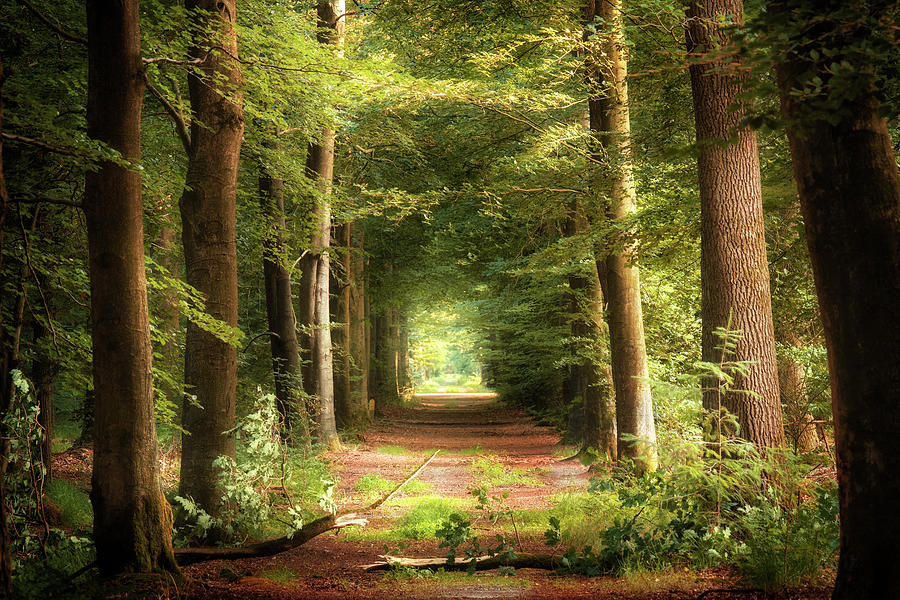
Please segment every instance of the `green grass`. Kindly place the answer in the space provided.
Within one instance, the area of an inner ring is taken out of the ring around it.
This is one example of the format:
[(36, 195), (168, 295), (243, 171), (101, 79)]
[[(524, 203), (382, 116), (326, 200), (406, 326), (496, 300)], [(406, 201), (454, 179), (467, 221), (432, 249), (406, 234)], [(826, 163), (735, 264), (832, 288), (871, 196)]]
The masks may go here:
[(64, 452), (72, 447), (76, 439), (80, 436), (81, 430), (80, 424), (73, 421), (59, 419), (54, 425), (52, 434), (53, 433), (52, 453), (57, 453)]
[(473, 460), (471, 467), (476, 480), (481, 484), (489, 487), (507, 485), (542, 486), (543, 482), (538, 476), (546, 473), (546, 469), (535, 468), (526, 470), (506, 467), (501, 463), (486, 457), (480, 457)]
[(418, 539), (433, 538), (443, 522), (448, 520), (451, 514), (461, 512), (459, 502), (453, 499), (438, 497), (428, 497), (419, 502), (407, 513), (400, 518), (394, 532), (400, 537), (406, 539)]
[(478, 456), (491, 455), (494, 453), (490, 451), (485, 451), (481, 445), (476, 445), (469, 448), (460, 449), (456, 453), (462, 456)]
[(266, 571), (259, 574), (259, 578), (264, 578), (279, 583), (286, 584), (290, 583), (297, 578), (297, 574), (293, 570), (285, 568), (278, 568)]
[(87, 493), (67, 482), (55, 478), (46, 488), (46, 495), (60, 507), (63, 524), (75, 528), (88, 527), (92, 525), (93, 519), (92, 507)]
[(417, 454), (419, 453), (406, 449), (401, 446), (397, 445), (378, 446), (374, 451), (378, 453), (386, 454), (399, 455), (404, 455)]

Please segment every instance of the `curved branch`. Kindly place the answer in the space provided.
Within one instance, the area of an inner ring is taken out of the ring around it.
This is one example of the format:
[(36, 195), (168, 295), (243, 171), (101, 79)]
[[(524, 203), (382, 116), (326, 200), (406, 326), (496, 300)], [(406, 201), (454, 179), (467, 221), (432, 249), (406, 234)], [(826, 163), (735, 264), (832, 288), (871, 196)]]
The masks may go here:
[(155, 87), (145, 71), (144, 78), (148, 91), (157, 99), (175, 123), (177, 133), (186, 153), (190, 155), (192, 146), (192, 142), (185, 118), (181, 111), (171, 103), (168, 100), (156, 86)]
[(86, 38), (76, 35), (65, 30), (60, 26), (52, 21), (27, 0), (18, 0), (24, 6), (36, 17), (49, 28), (65, 40), (87, 46), (88, 42)]

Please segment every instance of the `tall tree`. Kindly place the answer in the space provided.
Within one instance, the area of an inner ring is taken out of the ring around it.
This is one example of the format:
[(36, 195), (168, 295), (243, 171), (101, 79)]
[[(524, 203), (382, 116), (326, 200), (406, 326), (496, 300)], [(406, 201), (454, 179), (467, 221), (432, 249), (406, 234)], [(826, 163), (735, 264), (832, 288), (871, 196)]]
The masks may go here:
[[(9, 545), (9, 531), (7, 525), (7, 515), (5, 493), (5, 487), (3, 481), (3, 469), (0, 469), (0, 589), (8, 598), (11, 594), (11, 570), (12, 566)], [(10, 387), (8, 357), (5, 328), (0, 320), (0, 415), (5, 415), (10, 401), (7, 397)], [(3, 159), (3, 139), (0, 135), (0, 248), (2, 248), (3, 234), (8, 205), (8, 195), (5, 181)], [(3, 85), (5, 80), (2, 57), (0, 57), (0, 133), (3, 129)], [(0, 443), (0, 465), (5, 465), (7, 458), (5, 445)], [(0, 274), (3, 267), (3, 254), (0, 252)]]
[[(309, 251), (301, 262), (303, 297), (301, 304), (301, 318), (311, 331), (303, 336), (304, 346), (309, 352), (310, 365), (304, 374), (304, 385), (308, 394), (315, 396), (319, 402), (317, 419), (321, 441), (332, 450), (341, 446), (337, 432), (334, 405), (334, 373), (330, 321), (330, 263), (331, 209), (330, 198), (333, 179), (335, 130), (325, 126), (316, 142), (309, 145), (306, 167), (308, 175), (317, 182), (318, 193), (311, 212), (313, 226)], [(333, 46), (337, 55), (341, 55), (344, 41), (345, 13), (344, 0), (322, 0), (317, 3), (318, 40), (321, 44)]]
[[(654, 470), (657, 464), (656, 437), (642, 311), (640, 281), (635, 244), (622, 233), (610, 240), (604, 265), (597, 267), (605, 269), (606, 292), (609, 314), (610, 350), (616, 402), (616, 425), (618, 437), (617, 456), (637, 459), (643, 468)], [(589, 25), (599, 21), (603, 26), (602, 34), (593, 39), (586, 30), (585, 36), (588, 46), (588, 71), (590, 127), (592, 134), (613, 162), (605, 188), (609, 198), (609, 217), (618, 224), (624, 224), (637, 210), (636, 192), (633, 175), (627, 79), (627, 53), (621, 22), (621, 0), (598, 1), (588, 0), (584, 19)], [(629, 441), (622, 436), (635, 436), (638, 441)]]
[(264, 242), (264, 254), (263, 258), (267, 315), (276, 395), (279, 411), (284, 422), (284, 432), (288, 433), (297, 422), (299, 397), (297, 391), (301, 384), (300, 358), (292, 293), (290, 272), (285, 265), (285, 235), (286, 223), (284, 211), (284, 181), (262, 172), (259, 177), (260, 201), (269, 227)]
[[(93, 363), (95, 398), (95, 435), (91, 497), (94, 513), (94, 535), (99, 570), (105, 575), (129, 571), (178, 573), (171, 542), (172, 517), (170, 508), (162, 493), (158, 467), (152, 377), (152, 364), (144, 254), (141, 178), (139, 170), (114, 161), (105, 161), (86, 173), (84, 199), (90, 262)], [(136, 164), (140, 159), (140, 124), (144, 82), (140, 50), (139, 1), (87, 0), (89, 78), (87, 113), (88, 135), (115, 150), (125, 160)]]
[[(186, 0), (186, 7), (192, 12), (196, 36), (192, 55), (204, 58), (198, 70), (189, 74), (188, 82), (192, 112), (187, 175), (180, 206), (187, 282), (203, 295), (209, 315), (236, 328), (238, 311), (236, 228), (236, 194), (238, 165), (244, 124), (240, 93), (241, 77), (235, 28), (236, 0)], [(236, 347), (189, 322), (185, 341), (185, 384), (188, 397), (184, 402), (183, 425), (188, 433), (183, 439), (179, 494), (191, 497), (214, 516), (221, 500), (218, 491), (219, 471), (211, 464), (219, 456), (235, 457), (234, 439), (223, 433), (234, 426), (237, 378), (237, 356)]]
[[(755, 132), (739, 125), (745, 113), (738, 100), (747, 77), (734, 67), (735, 57), (726, 57), (717, 48), (729, 46), (730, 36), (726, 23), (739, 24), (743, 19), (743, 0), (705, 0), (692, 2), (689, 6), (686, 35), (688, 53), (701, 58), (690, 66), (697, 142), (699, 147), (698, 165), (701, 208), (702, 359), (710, 363), (729, 361), (751, 361), (747, 373), (737, 373), (728, 391), (716, 377), (704, 380), (703, 407), (718, 419), (720, 409), (725, 409), (736, 416), (742, 437), (761, 447), (782, 446), (784, 442), (762, 206), (759, 162)], [(723, 341), (717, 333), (722, 327), (736, 331), (737, 341), (733, 354), (724, 355)]]
[(834, 600), (900, 598), (900, 581), (892, 571), (900, 538), (900, 522), (892, 517), (900, 491), (900, 323), (897, 312), (900, 295), (900, 177), (887, 125), (880, 112), (879, 91), (873, 65), (879, 60), (868, 53), (887, 40), (896, 65), (896, 32), (884, 33), (890, 10), (897, 17), (896, 3), (859, 3), (788, 1), (771, 3), (767, 29), (788, 33), (776, 70), (783, 112), (790, 124), (788, 135), (826, 340), (830, 373), (840, 500), (840, 554)]

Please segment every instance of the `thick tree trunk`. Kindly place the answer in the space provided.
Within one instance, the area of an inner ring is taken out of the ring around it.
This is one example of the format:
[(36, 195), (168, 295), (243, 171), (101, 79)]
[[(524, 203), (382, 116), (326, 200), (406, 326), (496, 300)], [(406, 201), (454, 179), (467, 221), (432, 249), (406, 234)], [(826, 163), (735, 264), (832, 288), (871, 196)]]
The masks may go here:
[[(900, 492), (900, 325), (897, 314), (900, 295), (900, 178), (886, 122), (880, 115), (873, 82), (866, 75), (868, 67), (853, 50), (870, 34), (849, 23), (832, 23), (823, 19), (812, 32), (807, 22), (797, 23), (798, 48), (777, 70), (784, 114), (794, 125), (787, 130), (828, 350), (841, 509), (840, 559), (833, 599), (900, 598), (900, 582), (894, 571), (900, 536), (900, 520), (893, 518)], [(855, 74), (853, 95), (846, 95), (838, 108), (814, 94), (809, 102), (794, 91), (804, 89), (804, 73), (811, 71), (823, 79), (826, 91), (831, 83), (827, 65), (843, 60), (844, 47)], [(839, 51), (818, 64), (810, 62), (811, 51), (826, 48)], [(797, 2), (777, 2), (772, 10), (795, 10)]]
[[(642, 316), (640, 281), (635, 244), (621, 235), (609, 243), (622, 248), (610, 251), (605, 261), (606, 292), (609, 314), (610, 350), (616, 402), (616, 426), (619, 440), (617, 450), (618, 458), (635, 458), (643, 469), (652, 470), (657, 466), (656, 436)], [(593, 48), (589, 60), (589, 93), (590, 129), (615, 163), (608, 177), (609, 217), (622, 224), (636, 212), (636, 193), (633, 176), (627, 81), (627, 57), (621, 23), (621, 1), (598, 2), (589, 0), (586, 12), (586, 22), (593, 23), (596, 17), (603, 21), (604, 31), (597, 48)], [(622, 436), (634, 436), (639, 441), (629, 441)]]
[[(140, 171), (107, 161), (86, 174), (84, 201), (90, 262), (93, 368), (95, 395), (95, 436), (91, 495), (98, 568), (105, 576), (124, 572), (178, 572), (171, 541), (172, 514), (163, 494), (158, 470), (152, 376), (152, 359), (145, 274)], [(137, 0), (87, 0), (89, 80), (87, 113), (88, 135), (120, 153), (125, 160), (140, 161), (140, 122), (144, 83), (140, 53), (139, 7)]]
[[(738, 435), (760, 447), (774, 447), (784, 445), (784, 437), (777, 371), (756, 136), (747, 127), (736, 129), (745, 113), (737, 107), (745, 76), (736, 72), (724, 59), (714, 56), (690, 66), (697, 137), (699, 148), (698, 166), (701, 202), (702, 356), (704, 361), (717, 364), (728, 361), (752, 361), (746, 375), (737, 374), (729, 389), (722, 389), (722, 383), (714, 378), (704, 380), (703, 407), (718, 419), (722, 408), (736, 416), (740, 429)], [(743, 6), (742, 0), (705, 0), (691, 3), (688, 14), (687, 47), (689, 53), (702, 55), (729, 41), (721, 25), (721, 19), (742, 20)], [(716, 332), (725, 327), (739, 334), (734, 353), (722, 353), (723, 341)]]
[[(187, 9), (196, 10), (197, 31), (215, 30), (209, 39), (197, 39), (194, 55), (207, 57), (201, 68), (202, 74), (191, 74), (188, 79), (193, 119), (191, 125), (191, 146), (186, 184), (180, 203), (187, 282), (204, 296), (207, 313), (230, 326), (237, 327), (238, 305), (236, 238), (236, 198), (237, 174), (243, 130), (243, 117), (240, 94), (241, 78), (237, 55), (235, 25), (236, 9), (235, 0), (187, 0)], [(235, 456), (234, 438), (222, 433), (234, 427), (237, 377), (237, 353), (235, 347), (189, 322), (185, 342), (185, 392), (193, 397), (184, 401), (183, 425), (189, 434), (184, 436), (179, 491), (180, 496), (191, 497), (211, 515), (216, 515), (220, 504), (219, 471), (211, 465), (218, 456)], [(211, 532), (214, 539), (221, 532)]]
[(285, 242), (284, 238), (286, 227), (284, 208), (283, 181), (262, 173), (259, 178), (259, 187), (263, 213), (267, 221), (269, 229), (265, 238), (263, 262), (268, 326), (277, 406), (283, 422), (282, 434), (287, 437), (296, 425), (303, 427), (305, 420), (298, 419), (298, 390), (301, 386), (300, 360), (290, 274), (285, 265)]

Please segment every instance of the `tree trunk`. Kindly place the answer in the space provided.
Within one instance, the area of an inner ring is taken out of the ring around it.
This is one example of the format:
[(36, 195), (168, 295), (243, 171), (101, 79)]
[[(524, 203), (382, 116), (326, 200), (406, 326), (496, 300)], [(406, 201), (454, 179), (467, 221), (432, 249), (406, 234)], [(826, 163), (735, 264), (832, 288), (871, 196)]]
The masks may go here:
[[(617, 442), (615, 416), (615, 407), (609, 370), (603, 362), (599, 347), (607, 338), (608, 333), (603, 318), (603, 298), (593, 252), (589, 252), (588, 273), (577, 273), (569, 276), (569, 285), (573, 295), (571, 307), (571, 329), (576, 345), (576, 363), (572, 366), (569, 384), (575, 397), (580, 399), (581, 410), (577, 410), (582, 418), (580, 428), (581, 454), (591, 449), (596, 450), (600, 459), (615, 460), (617, 455)], [(572, 237), (586, 232), (587, 221), (576, 201), (572, 203), (566, 226), (566, 235)]]
[[(89, 170), (85, 177), (84, 208), (87, 226), (90, 268), (93, 362), (95, 398), (95, 436), (91, 495), (98, 568), (104, 576), (126, 572), (156, 572), (179, 573), (171, 544), (172, 512), (162, 493), (158, 468), (152, 376), (152, 362), (143, 243), (143, 213), (140, 171), (111, 162), (102, 162), (97, 170)], [(87, 113), (88, 135), (117, 151), (124, 159), (135, 163), (140, 160), (140, 122), (144, 84), (140, 51), (139, 7), (137, 0), (87, 0), (89, 78)]]
[[(318, 143), (310, 143), (306, 164), (307, 175), (316, 181), (318, 190), (311, 215), (313, 226), (309, 251), (302, 264), (305, 299), (302, 304), (303, 323), (311, 328), (310, 334), (302, 339), (308, 343), (310, 366), (304, 373), (306, 392), (318, 398), (318, 412), (317, 419), (321, 441), (330, 449), (338, 449), (341, 445), (337, 432), (334, 406), (333, 357), (330, 323), (330, 302), (329, 298), (331, 213), (330, 197), (333, 179), (335, 131), (327, 126), (322, 130)], [(318, 43), (333, 46), (337, 56), (341, 56), (343, 51), (345, 14), (343, 0), (320, 0), (317, 4)]]
[(809, 413), (805, 378), (803, 371), (799, 363), (790, 356), (780, 356), (778, 360), (778, 370), (779, 392), (784, 411), (785, 429), (786, 437), (795, 451), (802, 452), (808, 452), (816, 448), (819, 443), (813, 416)]
[[(267, 221), (269, 229), (265, 237), (263, 262), (266, 297), (267, 319), (273, 367), (273, 375), (278, 409), (282, 420), (282, 435), (288, 437), (295, 426), (303, 426), (306, 422), (298, 423), (297, 408), (299, 399), (297, 391), (301, 386), (299, 347), (296, 330), (296, 320), (293, 305), (290, 273), (285, 265), (285, 236), (286, 224), (284, 209), (283, 180), (273, 178), (265, 173), (259, 176), (260, 197), (263, 213)], [(303, 435), (308, 438), (307, 430)]]
[[(618, 434), (617, 457), (636, 459), (642, 469), (653, 470), (657, 466), (656, 436), (643, 325), (640, 283), (635, 244), (621, 234), (608, 242), (616, 249), (609, 250), (605, 263), (606, 292), (609, 312), (610, 350), (616, 402), (616, 426)], [(609, 217), (622, 224), (636, 213), (636, 193), (633, 177), (627, 81), (627, 57), (621, 23), (621, 0), (600, 2), (589, 0), (586, 12), (586, 22), (593, 23), (597, 18), (602, 20), (604, 31), (597, 47), (593, 48), (589, 60), (589, 93), (590, 129), (615, 163), (609, 175), (607, 187), (610, 204)], [(629, 441), (622, 436), (634, 436), (639, 441)]]
[[(164, 344), (154, 350), (159, 359), (156, 364), (174, 374), (179, 370), (177, 364), (179, 356), (180, 308), (177, 290), (171, 285), (159, 292), (160, 296), (155, 303), (151, 293), (151, 308), (157, 310), (165, 338)], [(172, 217), (168, 211), (171, 207), (166, 205), (167, 213), (162, 216), (163, 223), (154, 245), (155, 261), (168, 272), (169, 277), (176, 280), (180, 275), (180, 267), (175, 255), (177, 232), (171, 221)], [(162, 387), (168, 403), (175, 408), (181, 400), (176, 388), (164, 383)]]
[(412, 398), (413, 390), (411, 373), (410, 368), (409, 334), (408, 317), (406, 313), (398, 311), (397, 363), (398, 393), (402, 400), (409, 400)]
[(44, 468), (43, 487), (50, 483), (53, 477), (52, 464), (52, 446), (54, 415), (53, 408), (53, 386), (59, 366), (47, 346), (47, 330), (39, 320), (32, 320), (32, 330), (35, 353), (32, 370), (32, 379), (35, 389), (36, 398), (39, 408), (38, 422), (42, 430), (41, 454), (40, 458)]
[[(237, 327), (238, 305), (236, 238), (236, 197), (237, 175), (243, 130), (243, 117), (240, 94), (241, 78), (237, 56), (235, 25), (236, 9), (235, 0), (187, 0), (186, 8), (197, 11), (195, 18), (200, 38), (195, 41), (194, 56), (207, 56), (200, 73), (190, 73), (188, 80), (193, 119), (191, 125), (191, 147), (185, 188), (180, 203), (187, 282), (204, 296), (207, 313), (230, 326)], [(222, 433), (234, 427), (237, 377), (237, 352), (234, 346), (189, 322), (185, 342), (185, 393), (195, 396), (184, 401), (183, 425), (189, 434), (184, 436), (179, 491), (180, 496), (191, 497), (211, 515), (217, 515), (220, 502), (219, 471), (211, 465), (218, 456), (235, 457), (234, 438)], [(210, 29), (214, 31), (206, 39), (201, 33)], [(213, 539), (222, 532), (212, 532)]]
[(332, 305), (332, 320), (335, 324), (332, 329), (332, 340), (336, 353), (334, 381), (336, 423), (342, 428), (352, 427), (353, 418), (352, 414), (353, 410), (351, 399), (351, 348), (349, 332), (351, 283), (350, 264), (351, 259), (350, 252), (351, 223), (345, 223), (334, 227), (334, 237), (341, 247), (341, 253), (332, 270), (332, 285), (335, 290)]
[[(746, 127), (737, 129), (745, 111), (736, 108), (745, 77), (727, 63), (732, 60), (713, 56), (690, 66), (697, 140), (699, 147), (698, 165), (701, 205), (702, 355), (703, 361), (719, 364), (729, 361), (752, 361), (746, 375), (737, 374), (727, 390), (717, 378), (704, 379), (703, 407), (719, 420), (722, 408), (736, 416), (740, 430), (737, 434), (759, 447), (775, 447), (785, 444), (778, 381), (756, 135)], [(722, 19), (742, 20), (743, 5), (741, 0), (706, 0), (690, 4), (686, 36), (688, 53), (703, 55), (719, 45), (727, 46), (730, 40), (720, 24)], [(738, 340), (733, 353), (722, 352), (723, 339), (716, 332), (727, 327)]]
[(359, 427), (365, 425), (370, 419), (368, 404), (369, 392), (368, 382), (369, 372), (369, 356), (367, 328), (365, 285), (365, 261), (363, 253), (364, 242), (363, 231), (352, 228), (350, 236), (350, 247), (348, 251), (349, 270), (348, 293), (349, 297), (348, 332), (350, 363), (351, 368), (349, 381), (350, 389), (350, 412), (352, 426)]
[[(12, 584), (11, 573), (12, 564), (9, 546), (9, 533), (7, 525), (7, 516), (3, 470), (0, 468), (0, 590), (6, 597), (10, 597)], [(11, 383), (9, 374), (8, 355), (6, 345), (6, 331), (0, 318), (0, 381), (0, 420), (6, 413), (10, 400), (7, 396)], [(8, 195), (5, 182), (3, 159), (3, 139), (0, 135), (0, 279), (3, 272), (3, 234), (8, 206)], [(0, 133), (3, 129), (3, 100), (2, 87), (5, 80), (3, 69), (2, 55), (0, 56)], [(0, 445), (0, 465), (5, 465), (7, 456), (5, 445)]]
[[(900, 178), (886, 122), (882, 116), (867, 61), (857, 54), (860, 41), (871, 34), (852, 23), (836, 23), (822, 18), (811, 32), (807, 20), (795, 25), (796, 44), (777, 69), (783, 112), (793, 126), (787, 130), (823, 323), (830, 370), (841, 516), (840, 558), (833, 599), (900, 598), (900, 581), (893, 570), (900, 538), (900, 520), (894, 518), (900, 486), (900, 324), (897, 315), (900, 292)], [(853, 82), (839, 106), (815, 94), (808, 98), (794, 91), (805, 89), (805, 72), (820, 77), (827, 91), (832, 83), (828, 65), (846, 60), (852, 64)], [(772, 12), (797, 10), (798, 2), (778, 2), (769, 7)], [(811, 62), (811, 51), (821, 52), (824, 47), (830, 50), (826, 62)]]

